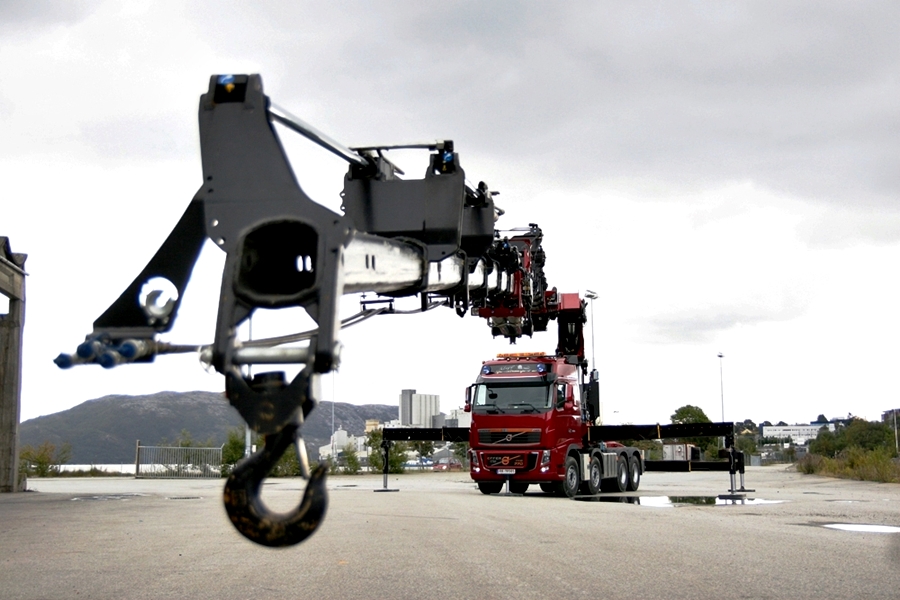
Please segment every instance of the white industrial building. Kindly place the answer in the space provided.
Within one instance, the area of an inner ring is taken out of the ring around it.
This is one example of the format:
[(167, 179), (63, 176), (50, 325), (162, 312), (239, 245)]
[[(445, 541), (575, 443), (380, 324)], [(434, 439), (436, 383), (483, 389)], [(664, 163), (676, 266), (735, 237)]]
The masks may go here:
[(440, 399), (438, 395), (417, 393), (412, 389), (406, 389), (401, 391), (399, 402), (399, 413), (401, 426), (426, 428), (434, 427), (433, 418), (440, 415)]
[(322, 459), (335, 455), (340, 455), (348, 444), (353, 444), (359, 457), (368, 456), (366, 444), (366, 436), (355, 436), (349, 433), (340, 426), (332, 435), (330, 443), (327, 445), (319, 447), (319, 455)]
[(444, 427), (460, 427), (467, 428), (471, 427), (471, 413), (467, 413), (462, 409), (453, 409), (444, 419)]
[(800, 424), (796, 425), (778, 426), (761, 426), (761, 437), (782, 439), (783, 440), (791, 439), (794, 444), (803, 445), (809, 441), (816, 438), (821, 428), (826, 427), (831, 433), (835, 431), (835, 423), (814, 423), (806, 425)]

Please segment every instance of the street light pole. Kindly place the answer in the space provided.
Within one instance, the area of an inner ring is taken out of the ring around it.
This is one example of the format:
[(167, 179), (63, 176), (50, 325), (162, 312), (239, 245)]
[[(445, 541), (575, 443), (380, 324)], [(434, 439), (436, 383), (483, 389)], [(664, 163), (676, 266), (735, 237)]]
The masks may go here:
[(598, 298), (598, 294), (590, 290), (585, 290), (585, 297), (590, 300), (591, 310), (591, 334), (592, 354), (591, 358), (592, 364), (592, 368), (596, 371), (595, 337), (594, 328), (594, 319), (593, 306), (594, 300)]
[[(717, 356), (718, 356), (720, 363), (720, 382), (721, 404), (721, 422), (725, 423), (724, 410), (724, 395), (723, 372), (723, 360), (724, 354), (720, 351)], [(722, 440), (723, 444), (723, 449), (725, 446), (725, 439), (723, 436)]]
[(898, 440), (897, 417), (897, 409), (893, 409), (892, 412), (895, 437), (895, 449), (900, 455), (900, 440)]
[(723, 373), (722, 360), (724, 356), (723, 353), (719, 352), (718, 357), (720, 360), (720, 382), (721, 404), (721, 408), (722, 422), (725, 422), (724, 411), (724, 396)]

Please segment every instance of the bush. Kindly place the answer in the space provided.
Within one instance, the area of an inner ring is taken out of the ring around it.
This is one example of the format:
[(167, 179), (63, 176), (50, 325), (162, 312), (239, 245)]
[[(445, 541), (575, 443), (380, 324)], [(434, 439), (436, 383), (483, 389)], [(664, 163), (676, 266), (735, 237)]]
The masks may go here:
[(822, 456), (814, 454), (807, 454), (797, 462), (797, 470), (806, 474), (814, 474), (823, 469), (823, 463), (825, 459)]
[[(381, 445), (383, 437), (382, 431), (376, 429), (367, 433), (367, 445), (369, 449), (369, 463), (370, 469), (376, 472), (382, 472), (384, 463)], [(407, 459), (406, 455), (408, 447), (407, 442), (393, 442), (391, 446), (389, 457), (389, 473), (401, 473), (405, 472), (404, 464)]]
[(46, 441), (36, 447), (29, 445), (23, 446), (20, 450), (19, 470), (27, 476), (46, 477), (59, 475), (60, 465), (68, 463), (72, 452), (71, 445), (67, 443), (58, 448), (52, 442)]
[(361, 470), (361, 465), (354, 443), (348, 443), (343, 450), (343, 460), (344, 464), (342, 468), (343, 473), (354, 475), (359, 473)]
[(853, 447), (868, 451), (883, 449), (895, 456), (893, 431), (884, 423), (866, 421), (862, 419), (854, 419), (846, 426), (839, 426), (832, 432), (823, 427), (819, 432), (815, 440), (811, 441), (809, 445), (810, 452), (830, 458), (834, 458)]
[(813, 454), (809, 454), (798, 462), (797, 467), (800, 472), (807, 474), (816, 474), (867, 481), (900, 483), (900, 463), (893, 459), (893, 449), (884, 447), (868, 450), (855, 445), (843, 450), (835, 457), (831, 458)]
[(117, 471), (108, 471), (102, 470), (93, 466), (86, 470), (64, 471), (64, 477), (129, 477), (133, 476), (133, 473), (128, 473)]
[(852, 446), (839, 456), (839, 460), (844, 460), (846, 464), (846, 469), (850, 478), (869, 481), (886, 482), (900, 482), (900, 469), (892, 459), (892, 453), (883, 447), (872, 450), (866, 450), (857, 446)]
[(295, 448), (291, 445), (280, 458), (278, 462), (273, 467), (267, 477), (295, 477), (301, 475), (301, 469), (299, 460)]
[(237, 427), (229, 430), (227, 434), (227, 438), (222, 450), (222, 458), (221, 473), (223, 477), (229, 476), (236, 463), (244, 457), (245, 447), (245, 429), (242, 427)]

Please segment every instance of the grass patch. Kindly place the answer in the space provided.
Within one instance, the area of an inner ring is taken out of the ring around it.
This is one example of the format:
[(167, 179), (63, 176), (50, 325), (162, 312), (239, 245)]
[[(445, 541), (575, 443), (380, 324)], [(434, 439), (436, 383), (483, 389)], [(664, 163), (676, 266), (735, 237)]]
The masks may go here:
[(831, 458), (809, 453), (797, 463), (797, 470), (806, 474), (815, 474), (866, 481), (893, 483), (900, 483), (900, 463), (887, 448), (877, 448), (873, 450), (866, 450), (853, 446), (842, 451), (836, 457)]
[(69, 471), (63, 471), (56, 474), (57, 477), (133, 477), (134, 473), (126, 473), (118, 471), (107, 471), (93, 467), (87, 470), (82, 469)]

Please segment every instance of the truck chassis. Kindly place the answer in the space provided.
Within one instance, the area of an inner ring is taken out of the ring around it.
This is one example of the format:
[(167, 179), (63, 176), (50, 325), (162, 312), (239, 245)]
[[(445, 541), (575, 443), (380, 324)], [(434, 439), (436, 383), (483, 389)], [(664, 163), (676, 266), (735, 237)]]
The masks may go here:
[[(540, 451), (511, 449), (498, 452), (471, 441), (469, 428), (387, 428), (383, 430), (382, 451), (385, 457), (383, 471), (386, 489), (388, 470), (387, 456), (392, 443), (400, 441), (437, 441), (470, 443), (470, 455), (502, 457), (499, 463), (485, 466), (482, 460), (477, 468), (487, 472), (487, 477), (480, 471), (472, 474), (483, 494), (501, 493), (506, 483), (507, 492), (522, 494), (532, 482), (539, 484), (542, 491), (570, 497), (603, 493), (637, 492), (642, 474), (646, 471), (688, 472), (693, 471), (727, 471), (730, 476), (729, 494), (720, 495), (724, 499), (742, 499), (744, 493), (753, 491), (745, 488), (745, 456), (734, 448), (734, 424), (729, 422), (716, 423), (592, 426), (588, 427), (583, 446), (570, 448), (567, 453), (563, 478), (536, 475), (531, 459), (524, 461), (520, 468), (503, 469), (502, 456), (534, 454), (540, 456)], [(618, 439), (653, 440), (679, 437), (725, 437), (725, 448), (719, 451), (720, 461), (677, 460), (673, 461), (645, 460), (637, 448), (611, 443)], [(739, 488), (736, 480), (739, 475)]]

